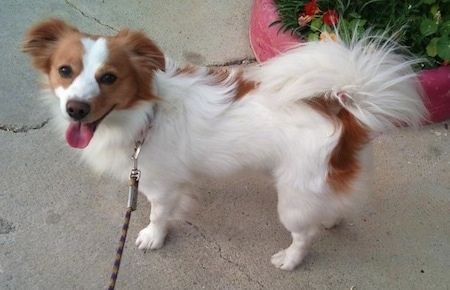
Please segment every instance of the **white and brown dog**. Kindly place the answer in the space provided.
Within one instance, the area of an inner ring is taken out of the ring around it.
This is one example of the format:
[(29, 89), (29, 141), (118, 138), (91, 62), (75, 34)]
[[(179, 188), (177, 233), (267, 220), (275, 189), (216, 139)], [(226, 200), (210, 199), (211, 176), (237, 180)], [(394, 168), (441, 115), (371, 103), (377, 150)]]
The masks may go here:
[(418, 89), (416, 76), (410, 68), (413, 62), (398, 54), (394, 44), (369, 37), (346, 45), (341, 41), (309, 42), (263, 64), (247, 68), (213, 69), (190, 66), (178, 67), (165, 57), (158, 47), (141, 32), (124, 30), (113, 36), (99, 36), (86, 34), (60, 20), (52, 19), (33, 26), (27, 34), (23, 46), (24, 51), (31, 55), (35, 67), (47, 76), (47, 91), (55, 109), (55, 120), (65, 132), (66, 141), (70, 146), (82, 149), (82, 156), (95, 170), (112, 173), (121, 180), (127, 181), (131, 163), (129, 157), (142, 131), (152, 125), (140, 156), (142, 173), (140, 192), (151, 202), (150, 224), (139, 233), (135, 244), (141, 249), (157, 249), (162, 247), (171, 221), (188, 209), (192, 196), (186, 189), (200, 176), (222, 177), (244, 168), (267, 171), (273, 176), (278, 194), (278, 211), (281, 222), (292, 235), (292, 245), (272, 256), (272, 263), (279, 268), (292, 271), (301, 261), (321, 225), (331, 226), (362, 196), (368, 168), (368, 143), (376, 134), (403, 124), (414, 126), (420, 124), (426, 114)]

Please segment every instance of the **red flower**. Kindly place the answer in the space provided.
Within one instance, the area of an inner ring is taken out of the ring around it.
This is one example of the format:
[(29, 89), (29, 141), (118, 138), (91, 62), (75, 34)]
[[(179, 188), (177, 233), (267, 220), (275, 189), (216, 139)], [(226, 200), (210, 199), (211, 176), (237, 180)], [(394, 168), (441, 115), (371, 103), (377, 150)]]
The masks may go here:
[(327, 10), (323, 15), (323, 22), (328, 25), (331, 26), (335, 26), (338, 22), (339, 18), (339, 14), (334, 10)]
[(310, 16), (314, 15), (318, 12), (320, 11), (318, 7), (316, 1), (318, 0), (311, 0), (311, 1), (306, 4), (305, 3), (304, 10), (305, 15)]

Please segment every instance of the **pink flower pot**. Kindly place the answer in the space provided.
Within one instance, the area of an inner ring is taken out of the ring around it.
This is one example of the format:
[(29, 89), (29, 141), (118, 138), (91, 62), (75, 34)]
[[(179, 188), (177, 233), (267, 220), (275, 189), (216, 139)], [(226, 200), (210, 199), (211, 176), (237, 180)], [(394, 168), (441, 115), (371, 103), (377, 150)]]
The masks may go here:
[(250, 45), (258, 62), (263, 62), (275, 56), (288, 49), (299, 42), (298, 38), (294, 36), (289, 32), (285, 32), (279, 31), (280, 26), (276, 25), (269, 27), (271, 23), (278, 20), (278, 17), (273, 0), (255, 0), (253, 3), (249, 34), (250, 36)]
[(436, 69), (426, 70), (422, 71), (419, 76), (420, 81), (422, 86), (424, 90), (424, 102), (430, 113), (430, 122), (440, 122), (446, 120), (450, 118), (450, 66), (442, 66)]
[[(293, 45), (298, 44), (299, 40), (296, 36), (291, 35), (290, 31), (286, 32), (279, 31), (280, 26), (276, 25), (269, 27), (271, 23), (279, 19), (276, 10), (273, 0), (254, 0), (252, 10), (249, 33), (251, 47), (258, 62), (263, 62), (275, 56), (288, 49)], [(450, 118), (450, 66), (443, 66), (438, 68), (429, 70), (425, 70), (420, 73), (419, 78), (424, 91), (424, 102), (430, 113), (429, 118), (431, 122), (438, 122), (446, 120)]]

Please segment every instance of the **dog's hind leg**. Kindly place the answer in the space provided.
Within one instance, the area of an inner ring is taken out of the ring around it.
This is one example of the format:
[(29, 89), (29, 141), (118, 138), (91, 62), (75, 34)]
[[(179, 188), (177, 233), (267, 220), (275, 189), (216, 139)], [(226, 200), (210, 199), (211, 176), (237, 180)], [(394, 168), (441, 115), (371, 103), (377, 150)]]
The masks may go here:
[(300, 230), (297, 232), (291, 232), (292, 238), (293, 241), (289, 247), (280, 251), (272, 256), (271, 261), (274, 266), (280, 269), (289, 271), (293, 270), (296, 266), (300, 264), (306, 255), (308, 251), (308, 249), (318, 230), (318, 228), (312, 225), (311, 227)]
[(278, 213), (281, 222), (291, 234), (292, 238), (292, 242), (289, 247), (273, 255), (271, 261), (274, 266), (283, 270), (293, 270), (296, 266), (300, 264), (306, 255), (315, 237), (318, 232), (327, 209), (323, 207), (322, 198), (320, 194), (302, 191), (287, 183), (281, 184), (279, 180), (277, 185), (278, 193)]

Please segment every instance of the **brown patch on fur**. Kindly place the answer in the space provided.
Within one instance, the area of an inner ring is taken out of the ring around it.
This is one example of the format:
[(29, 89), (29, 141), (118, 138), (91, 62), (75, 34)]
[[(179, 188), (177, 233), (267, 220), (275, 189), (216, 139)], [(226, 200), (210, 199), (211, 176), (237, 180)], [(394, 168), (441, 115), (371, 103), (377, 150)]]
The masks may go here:
[(140, 65), (139, 69), (144, 69), (148, 71), (153, 71), (157, 69), (164, 71), (165, 69), (165, 59), (164, 55), (157, 45), (145, 35), (145, 33), (138, 31), (133, 31), (126, 29), (119, 32), (116, 36), (110, 38), (115, 44), (120, 45), (128, 51), (130, 57), (135, 63)]
[[(50, 66), (48, 74), (51, 87), (56, 88), (61, 87), (66, 88), (70, 86), (73, 81), (81, 72), (83, 68), (82, 58), (84, 51), (81, 41), (81, 34), (76, 33), (72, 33), (65, 36), (62, 36), (54, 50), (53, 54), (50, 57)], [(72, 75), (67, 78), (63, 78), (59, 75), (58, 68), (64, 65), (69, 65), (72, 69)]]
[(230, 76), (230, 71), (226, 68), (209, 68), (208, 70), (208, 74), (212, 76), (214, 80), (214, 84), (223, 84)]
[(36, 24), (28, 31), (22, 44), (22, 51), (31, 55), (34, 67), (46, 74), (48, 74), (50, 70), (50, 59), (62, 38), (71, 34), (79, 34), (78, 30), (75, 28), (58, 19), (49, 19), (49, 20)]
[(237, 78), (236, 82), (236, 86), (235, 95), (233, 99), (233, 101), (237, 101), (241, 99), (247, 94), (251, 91), (257, 88), (258, 84), (255, 82), (251, 80), (244, 79), (242, 73), (240, 73)]
[(188, 64), (181, 68), (179, 68), (177, 69), (175, 75), (193, 75), (196, 71), (197, 73), (197, 67), (193, 65), (189, 64)]
[[(255, 81), (244, 79), (242, 71), (237, 72), (233, 77), (232, 72), (228, 69), (224, 67), (220, 67), (218, 68), (208, 68), (207, 75), (211, 77), (208, 81), (208, 85), (216, 86), (225, 85), (230, 85), (235, 84), (234, 97), (233, 95), (232, 101), (237, 101), (239, 100), (251, 91), (257, 88), (258, 84)], [(192, 65), (187, 65), (177, 70), (175, 75), (191, 75), (197, 72), (198, 68)]]
[(369, 130), (364, 126), (348, 111), (343, 109), (336, 115), (342, 126), (342, 131), (340, 139), (337, 145), (331, 154), (328, 181), (334, 190), (339, 193), (349, 190), (352, 181), (358, 174), (361, 169), (358, 158), (358, 154), (365, 144), (369, 142)]
[(101, 74), (108, 72), (115, 72), (121, 82), (120, 93), (117, 90), (118, 87), (116, 83), (116, 90), (111, 90), (109, 94), (113, 94), (122, 96), (118, 104), (116, 102), (117, 108), (122, 109), (130, 108), (138, 102), (142, 100), (158, 99), (153, 93), (151, 85), (156, 70), (165, 70), (165, 59), (164, 55), (155, 43), (151, 40), (142, 32), (126, 30), (122, 30), (116, 36), (108, 38), (109, 57), (103, 68), (96, 73)]
[[(219, 85), (224, 83), (230, 75), (231, 74), (229, 70), (225, 68), (208, 68), (206, 71), (206, 75), (212, 77), (212, 78), (208, 83), (208, 84), (213, 85)], [(182, 67), (178, 68), (177, 69), (175, 75), (175, 76), (180, 75), (184, 75), (186, 76), (193, 75), (203, 69), (191, 64), (187, 64)]]
[(145, 78), (139, 75), (139, 70), (136, 68), (128, 54), (120, 45), (114, 45), (114, 42), (108, 42), (108, 57), (103, 66), (98, 69), (94, 77), (98, 80), (105, 74), (108, 73), (115, 75), (117, 78), (115, 82), (111, 84), (103, 84), (99, 82), (100, 94), (92, 100), (92, 112), (99, 112), (100, 116), (108, 111), (112, 106), (116, 106), (116, 109), (123, 109), (130, 108), (140, 100), (150, 100), (155, 98), (151, 90), (151, 81), (152, 75)]
[[(251, 91), (257, 88), (258, 84), (251, 80), (245, 79), (243, 76), (243, 71), (238, 71), (234, 79), (229, 82), (237, 84), (235, 88), (235, 93), (232, 100), (234, 101), (238, 101)], [(228, 69), (224, 68), (209, 68), (209, 74), (213, 76), (215, 83), (219, 84), (223, 84), (230, 77), (231, 73)]]
[(348, 111), (340, 106), (340, 104), (335, 100), (320, 98), (316, 98), (306, 101), (307, 104), (336, 122), (337, 126), (341, 126), (341, 135), (338, 143), (331, 153), (329, 164), (328, 181), (332, 189), (337, 193), (343, 193), (349, 190), (352, 182), (357, 176), (361, 169), (358, 158), (358, 154), (365, 144), (369, 143), (369, 130), (362, 124)]

